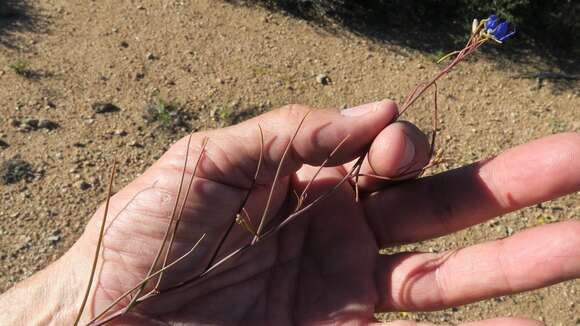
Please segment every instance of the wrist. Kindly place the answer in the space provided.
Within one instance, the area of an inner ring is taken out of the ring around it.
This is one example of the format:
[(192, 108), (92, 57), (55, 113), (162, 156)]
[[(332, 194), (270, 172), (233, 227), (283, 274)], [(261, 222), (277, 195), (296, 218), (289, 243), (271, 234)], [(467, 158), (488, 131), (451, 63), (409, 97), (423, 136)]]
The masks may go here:
[(0, 296), (0, 324), (5, 325), (69, 325), (73, 324), (80, 308), (86, 286), (83, 281), (87, 276), (83, 272), (87, 269), (86, 264), (78, 261), (79, 255), (75, 254), (77, 250), (75, 245), (64, 255), (41, 271), (24, 281), (19, 283)]

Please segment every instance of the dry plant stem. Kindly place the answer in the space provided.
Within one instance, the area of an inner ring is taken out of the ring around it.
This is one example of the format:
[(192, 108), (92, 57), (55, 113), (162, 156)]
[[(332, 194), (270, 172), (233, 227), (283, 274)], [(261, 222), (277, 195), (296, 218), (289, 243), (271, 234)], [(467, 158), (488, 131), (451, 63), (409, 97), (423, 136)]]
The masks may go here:
[(263, 131), (260, 125), (258, 123), (258, 127), (260, 135), (260, 150), (259, 157), (256, 169), (252, 180), (245, 197), (242, 201), (236, 214), (235, 214), (226, 231), (220, 240), (216, 249), (213, 253), (204, 271), (208, 270), (212, 265), (232, 230), (235, 223), (236, 217), (243, 211), (249, 197), (258, 177), (261, 167), (263, 159), (264, 145), (264, 138)]
[[(94, 323), (106, 314), (112, 308), (138, 288), (153, 278), (157, 276), (171, 268), (178, 263), (193, 253), (200, 243), (205, 238), (206, 234), (203, 234), (190, 250), (180, 257), (171, 263), (154, 273), (148, 276), (137, 284), (132, 288), (128, 290), (120, 296), (108, 306), (98, 315), (91, 320), (87, 325), (90, 325)], [(114, 314), (116, 318), (117, 317), (125, 313), (127, 308), (121, 310)], [(112, 320), (110, 317), (96, 324), (97, 325), (102, 325)]]
[(284, 151), (276, 171), (264, 210), (255, 236), (252, 241), (252, 244), (257, 242), (261, 234), (264, 227), (271, 202), (274, 191), (284, 163), (287, 155), (292, 146), (293, 142), (298, 134), (304, 122), (308, 116), (312, 111), (308, 111), (304, 116), (298, 125), (292, 137), (288, 143)]
[[(189, 154), (189, 150), (193, 132), (188, 137), (183, 169), (175, 202), (174, 206), (171, 213), (171, 218), (169, 223), (167, 227), (162, 241), (153, 262), (150, 267), (146, 277), (147, 278), (152, 275), (163, 252), (173, 224), (176, 217), (175, 216), (183, 186)], [(129, 308), (136, 304), (136, 300), (140, 295), (146, 286), (148, 282), (144, 282), (140, 287), (128, 305)]]
[[(188, 184), (186, 191), (185, 196), (183, 200), (172, 231), (167, 249), (165, 252), (162, 268), (164, 268), (167, 264), (170, 252), (172, 248), (179, 224), (182, 218), (185, 206), (189, 197), (190, 192), (197, 172), (198, 167), (202, 159), (208, 142), (208, 138), (204, 136), (202, 144), (199, 155), (193, 170), (192, 175)], [(160, 273), (155, 286), (154, 291), (158, 290), (162, 280), (164, 274)]]
[(251, 234), (255, 236), (256, 234), (255, 230), (253, 228), (249, 215), (245, 209), (243, 209), (241, 214), (239, 214), (236, 218), (236, 223), (239, 224), (247, 231)]
[[(208, 268), (203, 272), (189, 279), (162, 290), (162, 292), (151, 291), (136, 300), (137, 304), (143, 302), (156, 296), (176, 290), (197, 281), (201, 280), (214, 270), (228, 261), (252, 248), (256, 244), (252, 242), (242, 247), (235, 250)], [(278, 226), (264, 233), (258, 240), (261, 241), (266, 239), (280, 231), (286, 225), (297, 217), (313, 207), (321, 201), (329, 197), (343, 185), (349, 178), (354, 177), (355, 167), (364, 157), (359, 158), (349, 173), (348, 173), (330, 190), (326, 193), (322, 195), (306, 206), (290, 215)], [(153, 274), (125, 293), (110, 305), (98, 316), (91, 321), (89, 325), (93, 323), (100, 318), (115, 305), (137, 288), (141, 284), (156, 276), (161, 270)], [(117, 311), (95, 326), (103, 325), (121, 316), (124, 311)], [(201, 240), (201, 238), (191, 251), (166, 267), (166, 270), (188, 255), (195, 249)]]
[(87, 302), (88, 298), (94, 278), (95, 273), (101, 246), (103, 241), (106, 221), (107, 216), (111, 197), (112, 193), (112, 188), (117, 167), (117, 163), (114, 161), (112, 169), (108, 187), (107, 198), (104, 211), (101, 225), (99, 233), (99, 237), (96, 248), (93, 262), (86, 291), (78, 313), (74, 323), (75, 326), (78, 325)]
[[(315, 199), (310, 203), (303, 208), (291, 214), (283, 221), (279, 225), (272, 229), (263, 236), (265, 238), (272, 235), (276, 233), (293, 220), (298, 216), (303, 214), (316, 205), (320, 202), (326, 199), (336, 192), (343, 184), (353, 176), (356, 170), (354, 166), (349, 172), (335, 185), (328, 191)], [(356, 166), (362, 158), (359, 158), (355, 165)]]
[[(337, 191), (346, 181), (355, 176), (356, 166), (359, 165), (365, 156), (361, 156), (350, 171), (331, 189), (322, 195), (318, 197), (306, 206), (291, 214), (277, 226), (267, 231), (259, 237), (258, 242), (263, 241), (274, 235), (282, 229), (286, 225), (294, 220), (294, 219), (303, 214), (323, 200), (329, 197)], [(257, 242), (251, 242), (235, 250), (209, 267), (203, 272), (199, 274), (168, 288), (164, 289), (159, 293), (150, 293), (138, 299), (137, 302), (142, 302), (154, 296), (170, 292), (178, 289), (198, 281), (204, 278), (210, 273), (236, 256), (240, 255), (254, 246)]]
[(431, 161), (428, 164), (421, 168), (412, 170), (399, 175), (395, 177), (390, 177), (382, 176), (374, 174), (366, 173), (360, 173), (359, 176), (363, 177), (367, 177), (388, 181), (403, 181), (412, 176), (416, 174), (421, 174), (430, 168), (435, 166), (441, 162), (437, 162)]
[[(260, 125), (258, 125), (260, 136), (260, 154), (255, 173), (248, 191), (240, 206), (238, 213), (236, 215), (244, 211), (244, 207), (251, 193), (251, 191), (255, 184), (260, 171), (263, 159), (264, 141), (263, 131)], [(128, 291), (118, 298), (110, 305), (98, 316), (94, 319), (91, 323), (99, 319), (116, 304), (129, 295), (140, 286), (144, 287), (147, 281), (164, 271), (167, 267), (155, 273), (150, 275), (136, 286)], [(212, 265), (212, 264), (232, 229), (235, 224), (235, 215), (227, 230), (224, 234), (212, 256), (207, 267), (204, 270), (205, 273)], [(140, 297), (138, 295), (134, 296), (133, 301), (137, 304), (160, 293), (158, 289), (156, 289)], [(117, 312), (108, 317), (106, 320), (102, 321), (96, 325), (102, 325), (124, 314), (127, 310), (126, 309)], [(187, 254), (171, 264), (172, 265), (184, 258)], [(178, 193), (178, 195), (181, 191), (181, 187)], [(185, 165), (184, 167), (184, 174), (185, 172)], [(166, 293), (166, 290), (162, 291)], [(194, 248), (198, 245), (196, 244)]]
[(347, 135), (333, 150), (330, 154), (323, 162), (319, 167), (298, 198), (298, 203), (296, 208), (295, 211), (299, 210), (302, 206), (308, 194), (308, 191), (310, 187), (317, 177), (323, 168), (325, 168), (328, 162), (336, 153), (341, 147), (350, 137), (350, 135)]
[(432, 159), (435, 151), (438, 122), (438, 88), (436, 83), (434, 83), (434, 104), (432, 132), (431, 143), (430, 149), (428, 157), (429, 157), (429, 162)]
[(354, 180), (355, 194), (355, 201), (357, 204), (360, 200), (359, 180), (360, 172), (364, 159), (368, 154), (369, 149), (365, 150), (365, 153), (361, 156), (362, 160), (354, 166), (354, 174), (355, 182)]
[[(285, 150), (277, 169), (264, 211), (262, 215), (258, 229), (252, 242), (232, 252), (214, 264), (212, 264), (235, 223), (235, 216), (229, 227), (209, 262), (209, 264), (203, 272), (189, 279), (163, 290), (162, 292), (152, 291), (141, 297), (136, 297), (136, 302), (140, 303), (159, 294), (166, 293), (180, 288), (202, 279), (214, 270), (236, 256), (246, 251), (252, 247), (258, 242), (266, 239), (280, 231), (286, 225), (297, 217), (313, 207), (321, 201), (327, 198), (343, 185), (348, 180), (353, 177), (358, 181), (358, 176), (365, 176), (376, 177), (390, 180), (394, 179), (368, 174), (361, 174), (360, 171), (362, 164), (368, 153), (368, 148), (359, 158), (349, 173), (348, 173), (329, 191), (316, 199), (306, 206), (296, 211), (275, 227), (268, 231), (262, 234), (274, 189), (287, 153), (291, 147), (292, 143), (309, 113), (307, 113), (300, 123)], [(454, 60), (438, 74), (429, 81), (418, 85), (407, 97), (401, 108), (398, 118), (430, 87), (436, 85), (436, 81), (446, 74), (462, 60), (478, 48), (487, 41), (472, 36), (464, 49), (458, 52)], [(435, 103), (434, 124), (430, 154), (430, 158), (433, 156), (437, 124), (437, 103)], [(420, 172), (434, 165), (434, 162), (430, 162), (427, 166), (420, 170), (408, 172), (410, 174)], [(358, 202), (359, 195), (358, 182), (355, 182), (356, 197)], [(435, 102), (437, 102), (437, 89), (435, 92)], [(298, 199), (305, 198), (305, 192)], [(116, 316), (112, 316), (106, 322), (111, 320)], [(260, 163), (262, 158), (262, 152), (260, 158)], [(259, 165), (256, 174), (256, 176), (259, 170)], [(242, 205), (240, 211), (242, 210), (244, 205)], [(251, 190), (248, 193), (248, 197)]]
[[(410, 93), (406, 98), (401, 107), (398, 115), (395, 119), (399, 119), (410, 107), (419, 98), (432, 86), (436, 86), (436, 82), (445, 75), (467, 56), (472, 53), (489, 40), (487, 39), (482, 39), (477, 35), (475, 34), (471, 36), (466, 45), (461, 51), (457, 51), (456, 56), (450, 64), (443, 69), (429, 81), (418, 84)], [(363, 160), (360, 160), (360, 165), (355, 165), (354, 183), (355, 189), (355, 201), (359, 202), (359, 189), (358, 182), (360, 174), (360, 170), (362, 167)], [(434, 149), (434, 144), (436, 128), (435, 129), (432, 139), (431, 153), (430, 158)], [(368, 148), (362, 156), (365, 157), (368, 155)], [(435, 101), (437, 101), (437, 90), (435, 96)], [(436, 102), (434, 106), (438, 106)]]
[(472, 53), (487, 41), (486, 39), (482, 40), (475, 38), (477, 37), (472, 36), (469, 40), (465, 48), (461, 50), (450, 64), (439, 72), (439, 73), (426, 83), (419, 84), (416, 90), (413, 91), (411, 96), (405, 101), (401, 107), (399, 115), (400, 116), (420, 97), (422, 96), (425, 91), (436, 83), (439, 79), (445, 75), (452, 69), (468, 55)]
[(250, 216), (246, 209), (244, 208), (243, 208), (240, 216), (241, 216), (244, 226), (251, 234), (255, 236), (256, 235), (256, 231), (254, 229), (252, 225)]

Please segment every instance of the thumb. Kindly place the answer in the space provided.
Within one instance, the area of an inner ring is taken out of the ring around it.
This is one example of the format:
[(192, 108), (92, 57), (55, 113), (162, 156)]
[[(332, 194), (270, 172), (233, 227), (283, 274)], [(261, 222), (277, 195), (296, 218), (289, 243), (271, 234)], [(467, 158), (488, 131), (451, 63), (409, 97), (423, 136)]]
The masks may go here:
[[(394, 120), (397, 114), (397, 108), (394, 102), (384, 100), (340, 111), (336, 110), (315, 110), (299, 105), (291, 105), (267, 113), (231, 127), (207, 132), (194, 134), (189, 153), (197, 158), (204, 138), (208, 137), (208, 144), (197, 172), (200, 177), (236, 187), (245, 188), (251, 184), (260, 155), (262, 144), (258, 124), (263, 131), (263, 149), (262, 164), (257, 182), (261, 184), (271, 182), (288, 144), (292, 142), (281, 171), (281, 177), (297, 171), (303, 164), (320, 165), (343, 139), (350, 137), (328, 163), (329, 166), (343, 164), (357, 157), (364, 149), (384, 128)], [(175, 144), (161, 159), (157, 165), (169, 168), (182, 169), (187, 140), (184, 138)]]

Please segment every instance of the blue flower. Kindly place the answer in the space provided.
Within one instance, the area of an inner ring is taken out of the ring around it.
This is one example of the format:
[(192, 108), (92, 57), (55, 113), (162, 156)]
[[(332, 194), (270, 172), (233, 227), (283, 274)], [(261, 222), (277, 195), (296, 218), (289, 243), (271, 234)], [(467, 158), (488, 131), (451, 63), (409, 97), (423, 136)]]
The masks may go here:
[(484, 25), (484, 32), (488, 35), (492, 37), (497, 41), (502, 42), (506, 40), (515, 34), (515, 29), (510, 32), (509, 29), (509, 23), (506, 21), (502, 21), (498, 19), (496, 15), (491, 15), (486, 21)]
[(489, 17), (485, 23), (484, 27), (485, 31), (494, 31), (498, 24), (498, 20), (496, 15), (489, 16)]

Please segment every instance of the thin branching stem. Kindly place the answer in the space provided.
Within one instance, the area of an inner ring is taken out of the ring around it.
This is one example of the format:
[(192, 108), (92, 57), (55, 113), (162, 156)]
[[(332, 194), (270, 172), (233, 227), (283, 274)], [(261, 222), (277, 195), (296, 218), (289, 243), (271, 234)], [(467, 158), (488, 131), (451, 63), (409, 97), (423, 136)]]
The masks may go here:
[[(185, 155), (183, 168), (178, 190), (174, 205), (172, 209), (171, 216), (170, 220), (165, 231), (164, 236), (158, 249), (155, 257), (152, 263), (146, 276), (146, 278), (153, 274), (165, 247), (165, 245), (171, 232), (172, 226), (176, 218), (175, 214), (177, 210), (182, 189), (185, 177), (189, 154), (191, 140), (192, 140), (193, 132), (189, 136), (187, 141)], [(136, 300), (140, 295), (148, 283), (146, 282), (141, 285), (141, 286), (132, 299), (128, 305), (129, 309), (130, 309), (136, 304)]]
[(106, 203), (105, 206), (102, 220), (101, 225), (99, 232), (99, 236), (91, 269), (88, 285), (76, 318), (74, 324), (76, 326), (79, 322), (81, 318), (88, 299), (94, 278), (95, 273), (100, 253), (100, 249), (102, 245), (104, 237), (105, 228), (112, 190), (113, 185), (117, 167), (117, 163), (115, 161), (111, 170), (111, 174), (108, 187)]
[(424, 172), (428, 169), (436, 165), (441, 162), (430, 161), (430, 162), (423, 167), (421, 168), (414, 169), (410, 171), (404, 172), (404, 173), (394, 177), (390, 177), (384, 176), (368, 173), (360, 173), (361, 178), (362, 177), (366, 177), (387, 181), (402, 181), (407, 179), (412, 176), (423, 173)]
[(292, 147), (293, 142), (301, 129), (304, 122), (308, 116), (312, 111), (308, 111), (301, 120), (298, 125), (293, 135), (287, 145), (284, 151), (280, 161), (277, 168), (266, 203), (263, 213), (260, 220), (259, 225), (256, 232), (256, 237), (255, 235), (251, 243), (256, 243), (261, 235), (263, 228), (264, 228), (271, 203), (274, 191), (285, 161), (287, 155)]
[(235, 250), (218, 261), (201, 273), (183, 281), (177, 284), (164, 289), (159, 293), (151, 293), (138, 299), (138, 302), (142, 302), (151, 298), (157, 295), (167, 293), (178, 289), (196, 282), (204, 278), (213, 271), (235, 257), (245, 252), (256, 245), (257, 243), (265, 240), (279, 232), (282, 228), (299, 216), (305, 213), (333, 194), (346, 182), (351, 178), (355, 176), (356, 167), (365, 156), (361, 156), (347, 174), (333, 187), (328, 191), (315, 199), (310, 203), (304, 207), (286, 217), (279, 225), (267, 231), (261, 236), (259, 238), (257, 242), (251, 242)]
[(434, 108), (433, 112), (432, 131), (431, 142), (429, 154), (429, 161), (432, 159), (435, 151), (436, 145), (436, 140), (438, 125), (438, 88), (436, 83), (434, 83)]
[(405, 112), (416, 100), (422, 96), (425, 91), (436, 83), (439, 79), (445, 75), (467, 56), (473, 52), (487, 41), (487, 39), (478, 40), (474, 37), (471, 37), (467, 44), (465, 48), (460, 51), (459, 52), (453, 61), (436, 75), (432, 79), (425, 83), (418, 90), (413, 92), (413, 96), (412, 96), (402, 104), (399, 115), (400, 116), (405, 113)]
[[(429, 81), (418, 84), (407, 96), (400, 108), (399, 113), (395, 119), (399, 119), (431, 86), (436, 86), (436, 82), (450, 71), (460, 62), (489, 40), (489, 38), (482, 38), (477, 34), (473, 34), (469, 39), (466, 45), (462, 50), (454, 52), (455, 57), (452, 62), (431, 79)], [(355, 201), (359, 202), (359, 176), (363, 176), (360, 172), (364, 160), (359, 160), (359, 166), (355, 165), (354, 181), (355, 193)], [(370, 148), (368, 148), (361, 156), (366, 157)], [(434, 150), (434, 144), (432, 141), (431, 152)], [(436, 133), (436, 127), (433, 136), (433, 141)], [(435, 95), (435, 99), (437, 100), (437, 95)]]
[(360, 199), (359, 178), (361, 169), (365, 158), (368, 154), (369, 149), (368, 148), (362, 156), (361, 156), (363, 159), (358, 161), (361, 162), (354, 165), (354, 175), (355, 181), (354, 179), (355, 197), (355, 202), (358, 203)]
[(258, 127), (260, 136), (260, 148), (259, 157), (255, 172), (252, 180), (244, 198), (241, 203), (238, 210), (231, 221), (222, 237), (219, 242), (216, 248), (208, 262), (204, 271), (208, 270), (211, 267), (228, 237), (232, 230), (236, 222), (236, 217), (241, 214), (251, 194), (253, 187), (254, 187), (260, 172), (262, 165), (264, 149), (264, 136), (262, 127), (258, 123)]
[(303, 190), (301, 194), (298, 198), (298, 202), (297, 206), (295, 210), (296, 211), (301, 208), (306, 199), (308, 192), (309, 189), (323, 168), (325, 168), (328, 163), (328, 162), (338, 151), (346, 141), (350, 138), (350, 134), (346, 136), (345, 136), (341, 142), (337, 145), (329, 155), (318, 168), (314, 175), (313, 176)]
[[(422, 172), (438, 163), (433, 158), (435, 151), (435, 143), (437, 132), (438, 105), (437, 100), (438, 92), (436, 82), (445, 75), (467, 56), (472, 53), (490, 39), (474, 34), (470, 38), (462, 50), (454, 52), (444, 58), (454, 56), (453, 61), (431, 79), (418, 85), (407, 95), (395, 120), (399, 118), (431, 87), (435, 87), (434, 99), (435, 103), (433, 118), (433, 132), (431, 138), (431, 145), (429, 153), (429, 163), (423, 168), (411, 171), (407, 171), (402, 175), (392, 178), (369, 174), (364, 174), (360, 172), (364, 161), (368, 154), (370, 146), (366, 148), (348, 173), (328, 191), (315, 199), (307, 205), (303, 207), (310, 187), (320, 172), (348, 138), (342, 140), (322, 164), (299, 196), (296, 210), (285, 218), (282, 222), (266, 231), (264, 229), (275, 189), (287, 156), (297, 135), (310, 112), (303, 117), (286, 147), (276, 170), (262, 215), (254, 237), (249, 243), (231, 252), (216, 262), (218, 256), (231, 231), (236, 220), (236, 216), (240, 216), (246, 224), (250, 218), (244, 219), (247, 215), (244, 208), (258, 176), (263, 156), (264, 139), (262, 130), (260, 126), (261, 143), (260, 156), (255, 176), (247, 193), (241, 204), (237, 214), (235, 215), (212, 255), (206, 267), (202, 272), (187, 279), (164, 289), (158, 290), (159, 281), (155, 289), (142, 296), (136, 295), (134, 301), (139, 303), (149, 299), (181, 288), (201, 280), (220, 267), (235, 257), (254, 247), (257, 243), (265, 240), (274, 235), (299, 216), (304, 214), (337, 191), (346, 182), (351, 179), (355, 179), (355, 188), (356, 200), (359, 200), (358, 178), (362, 176), (394, 181)], [(165, 266), (169, 252), (168, 249), (162, 269), (148, 276), (136, 286), (114, 302), (108, 309), (92, 321), (97, 320), (122, 299), (129, 295), (141, 285), (140, 293), (147, 281), (181, 260), (184, 256), (169, 265)], [(183, 210), (183, 205), (170, 238), (173, 239)], [(122, 314), (122, 312), (117, 312), (98, 325), (109, 321)], [(169, 250), (173, 241), (169, 240)], [(125, 308), (125, 313), (130, 307)]]
[[(184, 198), (183, 198), (175, 224), (171, 233), (168, 246), (163, 260), (162, 268), (164, 268), (167, 264), (169, 257), (181, 219), (182, 219), (183, 213), (188, 200), (191, 189), (200, 163), (202, 159), (208, 142), (208, 138), (204, 136), (202, 144), (199, 155), (196, 162), (189, 182), (186, 191)], [(155, 286), (154, 291), (158, 290), (162, 280), (164, 274), (160, 273)], [(177, 198), (181, 197), (179, 194)]]
[[(110, 304), (98, 315), (91, 320), (88, 324), (89, 325), (93, 324), (107, 313), (111, 309), (118, 304), (118, 303), (151, 279), (173, 267), (175, 265), (192, 254), (197, 248), (203, 239), (205, 238), (206, 234), (204, 233), (191, 249), (183, 255), (161, 269), (150, 275), (145, 278), (137, 284), (132, 288), (128, 290), (120, 296), (114, 301)], [(120, 316), (127, 312), (128, 306), (113, 315), (116, 317)], [(106, 320), (104, 320), (96, 324), (96, 326), (105, 324), (112, 320), (110, 317)], [(140, 302), (139, 299), (135, 301)]]

